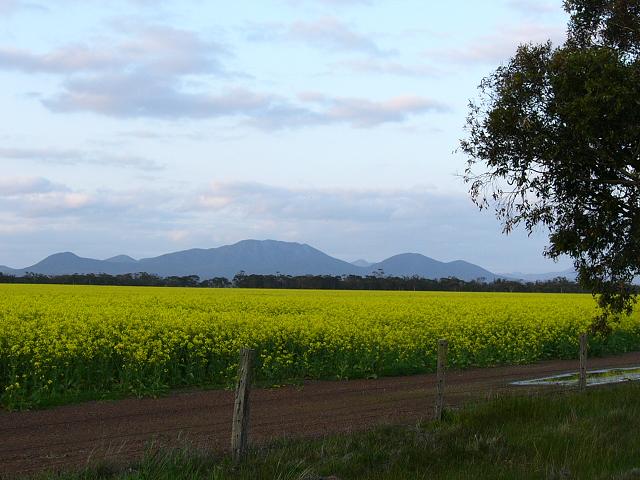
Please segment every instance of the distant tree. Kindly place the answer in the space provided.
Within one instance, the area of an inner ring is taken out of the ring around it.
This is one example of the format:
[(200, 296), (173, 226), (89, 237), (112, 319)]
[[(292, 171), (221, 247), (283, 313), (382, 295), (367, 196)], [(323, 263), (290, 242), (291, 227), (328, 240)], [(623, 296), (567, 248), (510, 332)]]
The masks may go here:
[(227, 288), (231, 286), (231, 282), (227, 278), (223, 277), (216, 277), (204, 280), (200, 282), (200, 287), (213, 288)]
[(235, 287), (246, 287), (245, 283), (246, 283), (248, 277), (244, 270), (239, 271), (241, 272), (236, 273), (236, 274), (232, 280), (232, 285)]
[(566, 254), (573, 259), (580, 283), (596, 295), (604, 313), (593, 326), (597, 329), (607, 330), (607, 314), (631, 310), (636, 299), (630, 282), (640, 273), (640, 0), (566, 0), (563, 5), (571, 16), (566, 44), (555, 48), (551, 43), (521, 45), (511, 60), (480, 83), (480, 100), (471, 103), (467, 123), (467, 137), (461, 141), (461, 149), (469, 156), (464, 178), (470, 186), (470, 195), (480, 208), (493, 208), (507, 233), (520, 224), (530, 232), (540, 225), (549, 229), (549, 242), (544, 255), (554, 259)]
[(374, 271), (371, 275), (376, 278), (383, 278), (385, 277), (385, 273), (383, 268), (379, 268)]

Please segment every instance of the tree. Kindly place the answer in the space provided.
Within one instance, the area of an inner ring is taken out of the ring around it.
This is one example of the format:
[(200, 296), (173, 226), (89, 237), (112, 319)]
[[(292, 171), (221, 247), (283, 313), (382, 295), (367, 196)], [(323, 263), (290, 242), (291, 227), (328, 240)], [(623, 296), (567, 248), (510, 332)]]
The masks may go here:
[(463, 179), (469, 184), (471, 197), (481, 209), (493, 208), (506, 233), (521, 224), (530, 233), (541, 226), (549, 230), (549, 243), (543, 254), (554, 259), (566, 254), (572, 258), (581, 284), (595, 294), (604, 312), (594, 327), (607, 330), (607, 314), (631, 311), (636, 299), (630, 282), (640, 273), (640, 0), (566, 0), (563, 5), (571, 16), (566, 43), (556, 48), (550, 43), (521, 45), (513, 58), (480, 83), (480, 99), (471, 103), (466, 127), (468, 136), (461, 141), (461, 149), (469, 158)]

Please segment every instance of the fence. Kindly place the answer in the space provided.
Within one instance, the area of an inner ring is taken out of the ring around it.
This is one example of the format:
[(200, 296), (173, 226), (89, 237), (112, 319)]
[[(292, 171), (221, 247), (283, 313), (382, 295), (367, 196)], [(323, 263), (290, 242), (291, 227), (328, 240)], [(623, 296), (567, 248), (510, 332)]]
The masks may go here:
[[(141, 456), (151, 438), (160, 447), (174, 445), (184, 437), (202, 448), (231, 452), (235, 461), (241, 462), (249, 447), (283, 436), (313, 437), (329, 433), (361, 429), (381, 423), (414, 423), (418, 420), (441, 419), (444, 411), (505, 392), (512, 394), (553, 394), (571, 389), (587, 387), (587, 336), (580, 335), (579, 360), (550, 361), (526, 366), (511, 366), (463, 370), (446, 370), (448, 343), (445, 338), (438, 342), (437, 372), (433, 374), (342, 382), (316, 381), (275, 389), (252, 389), (252, 369), (256, 353), (250, 349), (241, 351), (236, 392), (217, 390), (182, 393), (164, 398), (129, 399), (113, 403), (91, 403), (33, 412), (0, 412), (0, 473), (28, 473), (40, 470), (84, 466), (88, 460), (129, 460)], [(590, 370), (610, 367), (621, 368), (640, 365), (640, 352), (615, 357), (589, 359)], [(531, 384), (530, 380), (574, 371), (573, 377), (561, 377), (557, 386)]]
[[(238, 381), (236, 391), (231, 448), (234, 461), (239, 462), (246, 453), (248, 448), (249, 426), (248, 416), (249, 412), (249, 384), (251, 376), (252, 360), (255, 356), (255, 350), (241, 350)], [(434, 420), (441, 421), (445, 404), (445, 374), (447, 362), (448, 341), (444, 339), (439, 339), (438, 346), (436, 380), (436, 391), (434, 413)], [(580, 334), (579, 339), (579, 366), (577, 383), (579, 390), (584, 390), (587, 385), (587, 361), (588, 339), (587, 334)]]

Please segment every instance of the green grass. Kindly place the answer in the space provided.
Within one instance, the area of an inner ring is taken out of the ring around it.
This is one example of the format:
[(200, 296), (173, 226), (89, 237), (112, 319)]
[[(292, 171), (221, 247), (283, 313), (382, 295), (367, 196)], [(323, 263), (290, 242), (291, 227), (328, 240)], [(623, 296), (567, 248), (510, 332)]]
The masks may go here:
[(111, 479), (116, 480), (160, 479), (172, 480), (223, 479), (271, 479), (311, 480), (333, 475), (341, 479), (589, 479), (640, 479), (640, 385), (635, 383), (592, 389), (586, 392), (534, 397), (503, 397), (447, 414), (442, 422), (421, 424), (409, 427), (389, 426), (347, 435), (335, 435), (316, 440), (280, 441), (252, 451), (240, 468), (234, 468), (228, 457), (213, 455), (187, 448), (170, 452), (151, 452), (138, 464), (119, 470), (106, 466), (76, 474), (42, 476), (38, 479), (79, 480)]

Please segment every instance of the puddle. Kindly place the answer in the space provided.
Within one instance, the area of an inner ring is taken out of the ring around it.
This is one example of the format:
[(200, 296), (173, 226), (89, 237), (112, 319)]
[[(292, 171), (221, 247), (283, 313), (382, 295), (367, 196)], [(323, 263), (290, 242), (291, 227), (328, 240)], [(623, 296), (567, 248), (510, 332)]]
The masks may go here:
[[(628, 368), (616, 368), (588, 371), (587, 374), (587, 386), (599, 385), (622, 382), (640, 380), (640, 367), (630, 367)], [(512, 382), (511, 385), (530, 386), (548, 385), (569, 386), (578, 386), (579, 375), (577, 372), (521, 381)]]

